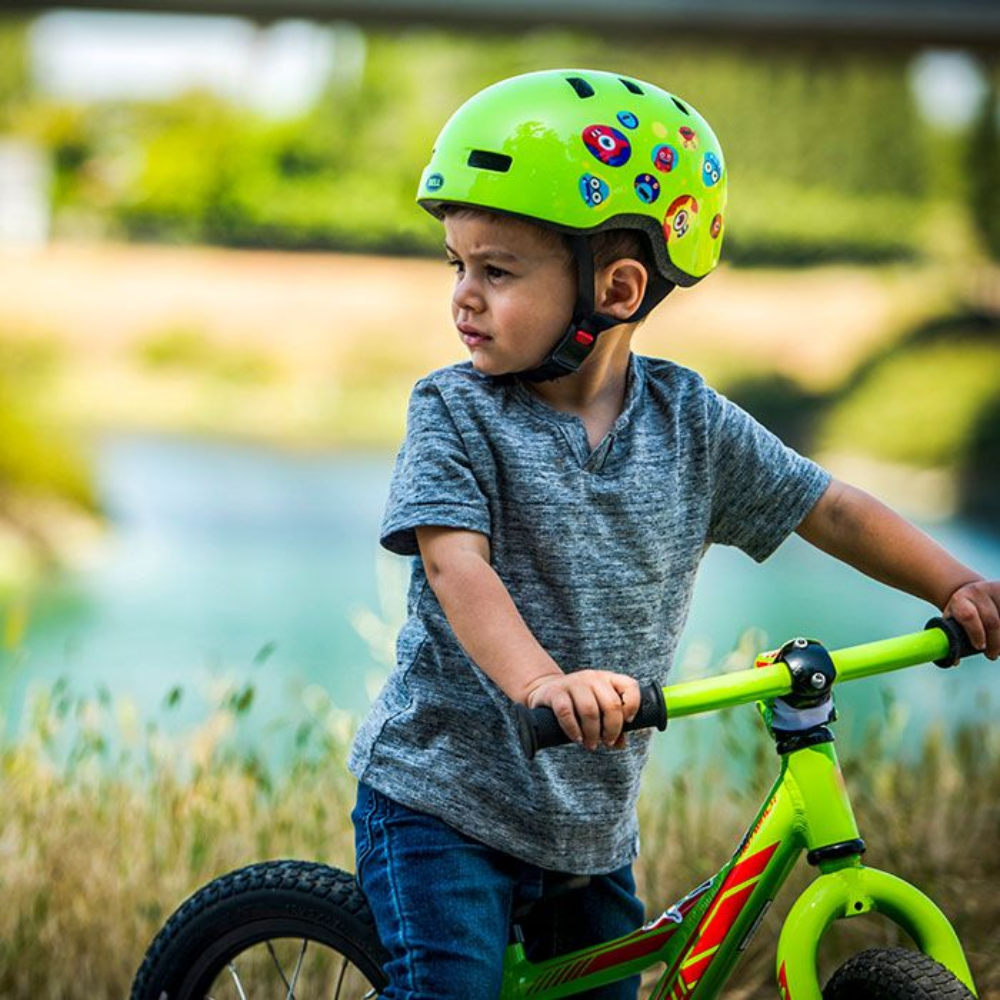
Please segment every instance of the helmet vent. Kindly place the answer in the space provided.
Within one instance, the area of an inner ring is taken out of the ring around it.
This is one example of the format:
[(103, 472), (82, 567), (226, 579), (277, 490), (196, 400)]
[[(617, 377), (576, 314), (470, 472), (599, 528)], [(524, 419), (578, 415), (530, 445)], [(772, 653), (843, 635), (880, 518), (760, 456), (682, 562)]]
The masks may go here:
[(467, 165), (471, 167), (503, 173), (509, 171), (513, 159), (508, 155), (482, 150), (472, 150), (469, 155)]
[(623, 78), (619, 78), (621, 82), (630, 93), (637, 95), (642, 95), (645, 93), (640, 86), (633, 81)]
[(676, 107), (684, 114), (690, 116), (690, 112), (688, 108), (677, 98), (672, 96), (671, 98)]
[(567, 77), (567, 81), (581, 99), (592, 97), (595, 93), (594, 88), (585, 79), (578, 77)]

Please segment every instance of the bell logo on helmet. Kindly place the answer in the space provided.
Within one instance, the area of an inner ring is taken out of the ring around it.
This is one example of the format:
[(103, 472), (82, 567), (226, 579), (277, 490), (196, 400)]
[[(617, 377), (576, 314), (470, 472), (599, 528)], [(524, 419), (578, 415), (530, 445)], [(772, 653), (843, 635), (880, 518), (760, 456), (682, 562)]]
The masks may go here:
[(639, 126), (639, 121), (636, 115), (629, 111), (621, 111), (617, 115), (617, 120), (626, 128), (631, 129), (635, 129)]
[(582, 137), (589, 151), (599, 160), (606, 165), (616, 167), (624, 165), (631, 156), (631, 146), (625, 135), (610, 126), (592, 125), (583, 130)]
[(425, 183), (425, 186), (428, 191), (436, 191), (440, 190), (444, 183), (444, 178), (442, 174), (438, 173), (434, 173), (428, 177)]

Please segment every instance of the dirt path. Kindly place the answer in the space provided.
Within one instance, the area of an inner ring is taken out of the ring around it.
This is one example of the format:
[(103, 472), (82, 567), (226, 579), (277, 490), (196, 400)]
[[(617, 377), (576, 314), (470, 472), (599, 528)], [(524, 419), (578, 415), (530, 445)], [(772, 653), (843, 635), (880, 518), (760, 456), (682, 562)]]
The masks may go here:
[[(291, 371), (308, 377), (319, 369), (336, 373), (348, 357), (370, 352), (416, 373), (463, 358), (463, 350), (451, 328), (448, 303), (451, 274), (442, 262), (326, 254), (302, 254), (128, 245), (86, 246), (58, 245), (37, 254), (0, 257), (0, 335), (45, 334), (63, 343), (73, 355), (92, 364), (124, 358), (140, 341), (171, 328), (191, 328), (220, 343), (251, 345), (280, 357)], [(747, 370), (776, 370), (818, 387), (836, 382), (865, 355), (933, 308), (927, 276), (913, 269), (821, 269), (792, 272), (723, 270), (694, 289), (679, 290), (647, 323), (636, 339), (637, 350), (670, 357), (725, 376)]]

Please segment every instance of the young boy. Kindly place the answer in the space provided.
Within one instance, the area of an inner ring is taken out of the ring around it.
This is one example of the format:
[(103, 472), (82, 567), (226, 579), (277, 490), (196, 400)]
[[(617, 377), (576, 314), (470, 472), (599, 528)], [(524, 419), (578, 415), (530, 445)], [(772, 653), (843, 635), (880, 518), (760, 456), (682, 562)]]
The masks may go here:
[[(895, 513), (793, 452), (686, 368), (630, 353), (637, 324), (676, 284), (691, 285), (716, 267), (724, 224), (726, 173), (718, 139), (694, 109), (651, 84), (596, 71), (551, 71), (509, 79), (474, 96), (445, 125), (421, 182), (418, 202), (443, 220), (449, 259), (456, 270), (452, 317), (472, 359), (421, 379), (412, 395), (406, 439), (397, 462), (381, 537), (386, 548), (415, 558), (397, 666), (357, 736), (350, 764), (360, 783), (355, 818), (358, 874), (390, 957), (386, 998), (496, 998), (512, 911), (558, 883), (558, 872), (591, 875), (589, 884), (553, 898), (530, 945), (538, 956), (575, 949), (633, 931), (644, 919), (630, 868), (638, 849), (635, 807), (649, 734), (622, 735), (622, 726), (638, 709), (638, 681), (664, 683), (684, 621), (698, 564), (710, 543), (736, 545), (761, 561), (792, 532), (878, 579), (921, 597), (958, 618), (992, 659), (1000, 653), (1000, 584), (985, 582)], [(516, 738), (513, 704), (550, 705), (575, 743), (525, 761)], [(634, 980), (593, 993), (603, 998), (636, 996)]]

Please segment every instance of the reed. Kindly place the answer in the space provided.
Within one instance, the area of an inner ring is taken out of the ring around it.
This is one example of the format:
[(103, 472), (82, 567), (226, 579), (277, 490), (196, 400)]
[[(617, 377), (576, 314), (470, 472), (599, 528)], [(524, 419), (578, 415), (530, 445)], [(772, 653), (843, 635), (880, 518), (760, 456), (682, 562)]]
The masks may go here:
[[(1000, 744), (1000, 734), (985, 724), (971, 724), (946, 737), (940, 729), (930, 729), (918, 751), (903, 753), (897, 744), (907, 720), (899, 706), (889, 706), (885, 719), (871, 725), (859, 739), (838, 741), (838, 752), (860, 830), (868, 845), (864, 863), (900, 876), (930, 895), (948, 916), (963, 943), (981, 997), (1000, 996)], [(763, 730), (749, 734), (745, 709), (724, 715), (723, 729), (728, 773), (718, 761), (706, 761), (682, 772), (659, 777), (668, 782), (667, 795), (646, 796), (640, 806), (644, 851), (638, 865), (638, 880), (648, 904), (665, 905), (705, 879), (727, 860), (776, 776), (778, 760)], [(794, 900), (813, 875), (804, 861), (792, 876), (765, 917), (725, 995), (733, 1000), (775, 997), (774, 956), (782, 923)], [(848, 955), (869, 947), (886, 946), (914, 947), (906, 935), (876, 914), (835, 923), (824, 940), (819, 960), (822, 983)], [(743, 776), (737, 784), (732, 781), (733, 765)]]
[[(195, 725), (172, 725), (169, 711), (155, 723), (143, 723), (130, 702), (73, 695), (62, 681), (33, 695), (24, 730), (0, 750), (0, 893), (0, 995), (8, 999), (126, 997), (136, 967), (154, 933), (181, 900), (215, 875), (252, 861), (280, 857), (312, 858), (350, 869), (352, 862), (351, 806), (354, 785), (343, 764), (355, 723), (313, 688), (303, 718), (284, 732), (288, 760), (278, 769), (241, 735), (255, 696), (252, 687), (234, 685), (220, 692)], [(958, 927), (984, 998), (1000, 992), (1000, 850), (1000, 737), (983, 726), (964, 729), (948, 740), (935, 731), (909, 760), (894, 751), (892, 725), (873, 730), (842, 754), (863, 833), (870, 839), (870, 862), (916, 882), (935, 898)], [(747, 733), (735, 715), (724, 727), (729, 750), (744, 755), (745, 775), (737, 784), (712, 760), (676, 773), (652, 774), (649, 780), (667, 783), (667, 795), (647, 795), (643, 805), (644, 846), (637, 874), (652, 911), (665, 906), (724, 863), (774, 771), (773, 750)], [(776, 931), (794, 893), (786, 891), (767, 917), (727, 997), (774, 997), (772, 965)], [(827, 967), (842, 951), (896, 939), (882, 926), (858, 920), (834, 941)]]

